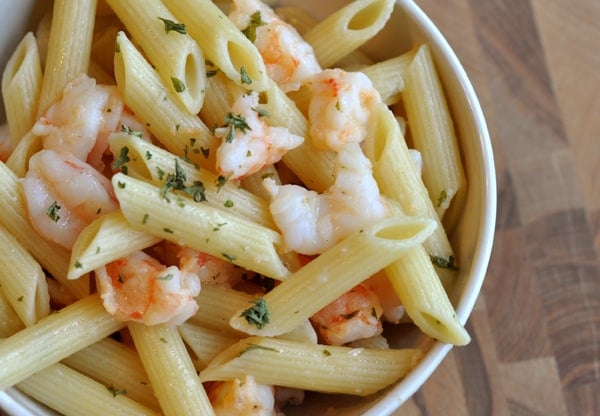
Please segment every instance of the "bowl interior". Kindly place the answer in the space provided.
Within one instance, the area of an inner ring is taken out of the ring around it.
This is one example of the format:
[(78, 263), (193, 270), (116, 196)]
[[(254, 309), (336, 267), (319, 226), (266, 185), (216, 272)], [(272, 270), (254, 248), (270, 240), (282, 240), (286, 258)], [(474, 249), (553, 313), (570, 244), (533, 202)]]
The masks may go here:
[[(496, 210), (496, 186), (491, 145), (482, 111), (472, 86), (463, 68), (452, 50), (435, 26), (412, 0), (398, 0), (392, 16), (385, 29), (362, 48), (368, 55), (377, 60), (393, 57), (423, 43), (428, 43), (433, 54), (451, 109), (463, 158), (468, 184), (468, 192), (464, 209), (451, 233), (450, 238), (461, 266), (456, 289), (450, 296), (461, 322), (465, 322), (472, 311), (484, 279), (492, 247)], [(412, 328), (394, 328), (389, 333), (392, 346), (416, 345), (426, 351), (426, 356), (414, 371), (402, 381), (378, 394), (365, 398), (311, 395), (311, 400), (301, 409), (290, 409), (289, 414), (323, 414), (329, 406), (334, 405), (338, 415), (355, 415), (359, 413), (374, 415), (388, 414), (396, 409), (418, 389), (435, 369), (450, 349), (450, 346), (431, 341)], [(25, 32), (35, 12), (33, 7), (37, 0), (1, 0), (0, 5), (0, 68), (4, 67), (11, 53)], [(317, 18), (325, 17), (347, 2), (343, 0), (306, 0), (302, 1), (282, 0), (279, 4), (295, 4), (309, 11)], [(0, 407), (9, 400), (17, 398), (17, 406), (28, 400), (10, 389), (0, 399)], [(18, 414), (53, 414), (34, 408), (24, 409)], [(4, 120), (3, 108), (0, 112), (0, 121)]]

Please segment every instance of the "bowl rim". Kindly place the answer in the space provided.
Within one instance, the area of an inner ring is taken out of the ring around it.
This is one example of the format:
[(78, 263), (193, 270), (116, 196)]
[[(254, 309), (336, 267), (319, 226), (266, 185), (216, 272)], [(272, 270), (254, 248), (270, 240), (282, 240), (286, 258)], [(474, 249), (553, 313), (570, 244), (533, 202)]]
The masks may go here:
[[(497, 209), (497, 193), (496, 174), (491, 139), (483, 111), (475, 90), (460, 60), (442, 33), (420, 6), (413, 0), (396, 0), (396, 5), (414, 20), (417, 26), (421, 27), (433, 39), (433, 43), (438, 47), (438, 52), (449, 65), (456, 76), (460, 87), (463, 91), (476, 129), (479, 148), (482, 152), (482, 166), (485, 173), (482, 213), (478, 225), (479, 234), (476, 240), (475, 250), (469, 279), (456, 306), (457, 315), (461, 323), (465, 324), (473, 310), (482, 288), (491, 256), (495, 232)], [(435, 341), (419, 364), (403, 379), (397, 383), (380, 399), (362, 415), (366, 416), (375, 416), (388, 415), (397, 410), (420, 389), (450, 351), (453, 345)]]

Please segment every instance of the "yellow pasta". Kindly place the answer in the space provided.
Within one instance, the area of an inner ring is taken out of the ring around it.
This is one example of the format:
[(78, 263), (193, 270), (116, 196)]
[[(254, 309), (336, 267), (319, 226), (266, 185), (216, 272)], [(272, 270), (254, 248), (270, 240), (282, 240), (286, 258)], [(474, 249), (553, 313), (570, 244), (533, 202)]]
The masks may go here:
[(171, 89), (172, 96), (176, 97), (191, 114), (197, 114), (202, 106), (206, 84), (206, 73), (203, 55), (196, 42), (188, 35), (185, 27), (178, 25), (173, 16), (160, 0), (145, 0), (143, 7), (139, 7), (139, 2), (132, 0), (106, 0), (126, 27), (135, 42), (139, 44), (162, 78), (164, 85)]
[(245, 374), (252, 374), (258, 383), (268, 384), (333, 393), (351, 394), (365, 396), (373, 393), (401, 378), (416, 365), (422, 354), (418, 349), (369, 349), (310, 344), (265, 337), (251, 337), (240, 341), (218, 355), (200, 375), (203, 381), (243, 379)]
[[(256, 301), (255, 307), (261, 305), (269, 311), (268, 323), (257, 322), (246, 318), (247, 314), (241, 309), (230, 319), (230, 325), (234, 328), (252, 335), (277, 336), (290, 331), (325, 306), (382, 268), (396, 260), (407, 250), (424, 241), (436, 227), (432, 221), (409, 218), (391, 218), (356, 233), (336, 245), (293, 274), (278, 286)], [(369, 258), (369, 262), (365, 262), (363, 258)]]
[(362, 45), (380, 31), (390, 17), (394, 3), (392, 0), (359, 0), (350, 3), (326, 18), (304, 34), (306, 41), (312, 45), (318, 60), (322, 67), (329, 67)]
[(23, 39), (12, 55), (3, 72), (2, 79), (2, 96), (5, 104), (7, 121), (13, 149), (22, 137), (28, 132), (35, 122), (42, 79), (42, 71), (38, 47), (33, 33), (29, 32)]
[(50, 310), (48, 290), (45, 275), (39, 264), (15, 238), (2, 227), (0, 227), (0, 289), (5, 295), (23, 322), (28, 326), (33, 324), (48, 314)]

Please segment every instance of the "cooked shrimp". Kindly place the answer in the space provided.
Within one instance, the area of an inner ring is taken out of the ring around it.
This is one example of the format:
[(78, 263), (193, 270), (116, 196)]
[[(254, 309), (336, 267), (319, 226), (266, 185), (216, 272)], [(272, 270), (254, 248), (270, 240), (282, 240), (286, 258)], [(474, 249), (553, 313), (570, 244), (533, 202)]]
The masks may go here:
[(315, 145), (319, 148), (325, 150), (329, 149), (337, 151), (346, 143), (353, 142), (360, 143), (366, 137), (366, 124), (371, 110), (375, 104), (381, 101), (381, 97), (367, 76), (359, 72), (347, 72), (341, 69), (326, 69), (313, 77), (310, 84), (312, 96), (308, 108), (308, 117), (310, 124), (309, 133)]
[(70, 249), (83, 228), (99, 215), (116, 210), (118, 206), (110, 181), (91, 166), (69, 153), (58, 153), (52, 150), (42, 150), (31, 157), (29, 163), (29, 169), (22, 182), (29, 217), (33, 226), (42, 237)]
[(12, 152), (13, 148), (9, 132), (9, 128), (7, 124), (2, 124), (4, 125), (0, 125), (0, 161), (5, 162), (7, 161), (9, 157)]
[(44, 148), (54, 150), (58, 152), (69, 152), (85, 162), (96, 143), (98, 136), (105, 136), (101, 140), (107, 144), (106, 139), (107, 134), (117, 129), (123, 107), (123, 103), (115, 86), (109, 86), (97, 85), (95, 80), (85, 75), (81, 75), (67, 85), (60, 100), (52, 104), (47, 111), (35, 124), (32, 130), (34, 134), (42, 137)]
[(405, 312), (405, 309), (395, 291), (389, 279), (385, 273), (381, 272), (371, 277), (362, 284), (373, 291), (379, 300), (383, 310), (382, 319), (385, 321), (398, 324), (404, 316)]
[(170, 325), (180, 325), (197, 311), (198, 306), (194, 298), (199, 294), (201, 286), (199, 278), (196, 274), (180, 270), (175, 266), (166, 267), (152, 257), (140, 251), (112, 262), (100, 268), (95, 271), (96, 279), (105, 309), (119, 320), (140, 322), (149, 325), (165, 324)]
[(230, 287), (231, 288), (241, 281), (247, 272), (242, 268), (224, 259), (186, 247), (182, 247), (177, 254), (179, 260), (180, 270), (198, 275), (202, 283), (213, 284)]
[(240, 179), (258, 171), (264, 166), (278, 162), (287, 151), (300, 145), (303, 141), (302, 137), (292, 134), (286, 128), (269, 126), (265, 121), (259, 108), (258, 93), (252, 92), (242, 95), (233, 103), (232, 112), (227, 116), (226, 126), (215, 130), (215, 135), (224, 139), (216, 152), (217, 168), (220, 175), (233, 179)]
[(282, 233), (286, 245), (292, 250), (305, 255), (319, 254), (353, 232), (382, 218), (387, 214), (387, 209), (380, 195), (378, 186), (372, 175), (371, 165), (358, 144), (347, 144), (337, 155), (335, 166), (335, 180), (333, 185), (322, 194), (309, 190), (297, 185), (287, 185), (279, 186), (269, 177), (262, 182), (271, 196), (270, 210), (276, 224)]
[(66, 86), (60, 99), (51, 105), (44, 115), (33, 125), (32, 132), (42, 138), (44, 148), (54, 150), (58, 152), (69, 152), (101, 171), (103, 168), (102, 157), (108, 153), (108, 136), (112, 133), (128, 127), (131, 131), (140, 132), (142, 137), (149, 141), (150, 135), (148, 131), (125, 106), (116, 86), (100, 85), (93, 79), (84, 74), (76, 78)]
[(294, 27), (282, 20), (269, 6), (258, 0), (234, 0), (234, 4), (229, 17), (249, 38), (255, 45), (263, 58), (269, 76), (286, 92), (297, 90), (315, 74), (322, 70), (318, 63), (311, 45), (304, 40)]
[(359, 339), (366, 338), (381, 334), (383, 330), (380, 318), (382, 314), (382, 309), (376, 295), (364, 285), (358, 285), (316, 313), (310, 319), (324, 342), (330, 345), (342, 345)]
[(230, 381), (225, 381), (212, 383), (207, 390), (207, 393), (212, 405), (214, 411), (217, 416), (271, 416), (275, 415), (274, 402), (274, 395), (273, 386), (258, 384), (251, 375), (247, 375), (243, 380), (237, 379)]

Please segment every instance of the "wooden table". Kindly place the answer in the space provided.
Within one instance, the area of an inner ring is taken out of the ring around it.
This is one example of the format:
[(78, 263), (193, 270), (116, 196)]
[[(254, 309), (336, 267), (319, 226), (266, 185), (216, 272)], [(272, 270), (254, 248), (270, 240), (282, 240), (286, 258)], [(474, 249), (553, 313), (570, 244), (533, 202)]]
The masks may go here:
[(498, 182), (498, 213), (495, 243), (488, 274), (481, 297), (467, 326), (473, 338), (470, 346), (454, 349), (420, 391), (395, 414), (410, 415), (600, 415), (600, 23), (600, 0), (416, 0), (446, 36), (469, 73), (486, 114), (495, 152)]

